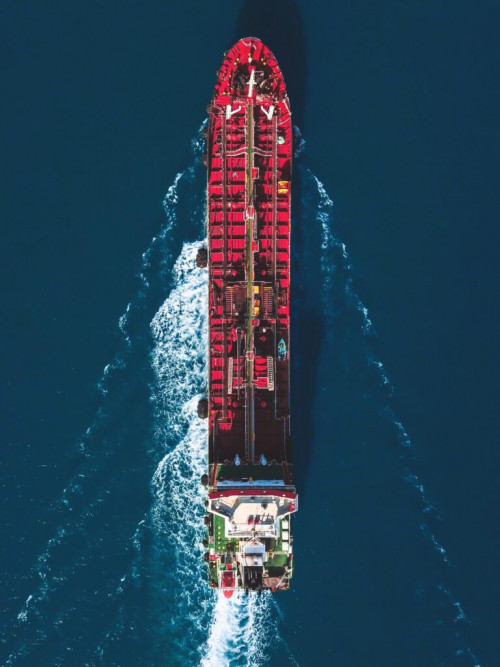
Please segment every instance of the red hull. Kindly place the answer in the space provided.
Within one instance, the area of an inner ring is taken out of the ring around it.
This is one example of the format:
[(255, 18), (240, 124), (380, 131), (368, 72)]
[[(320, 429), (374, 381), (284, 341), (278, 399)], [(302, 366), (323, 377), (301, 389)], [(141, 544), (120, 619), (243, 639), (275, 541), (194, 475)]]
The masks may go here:
[[(210, 111), (208, 141), (208, 222), (210, 289), (210, 388), (209, 392), (210, 462), (233, 460), (237, 453), (244, 462), (258, 462), (260, 455), (282, 462), (289, 460), (289, 390), (290, 192), (292, 149), (292, 125), (288, 99), (282, 75), (272, 54), (258, 39), (240, 40), (228, 53), (221, 68)], [(283, 359), (278, 359), (277, 348), (281, 339), (287, 348)], [(264, 72), (265, 77), (256, 75), (251, 72)], [(255, 395), (249, 397), (249, 384)]]
[[(210, 105), (207, 139), (207, 161), (208, 175), (207, 198), (209, 291), (209, 384), (208, 407), (209, 431), (209, 499), (215, 503), (222, 490), (234, 498), (241, 493), (250, 497), (256, 486), (264, 501), (277, 493), (296, 498), (292, 472), (290, 434), (290, 220), (292, 157), (292, 126), (289, 102), (282, 74), (272, 53), (259, 39), (241, 39), (227, 54), (220, 69), (213, 99)], [(294, 512), (297, 504), (290, 502), (286, 512)], [(209, 527), (210, 544), (218, 541)], [(249, 520), (256, 540), (255, 520)], [(228, 540), (228, 549), (235, 548), (236, 542)], [(239, 585), (246, 587), (241, 573)], [(284, 516), (284, 508), (275, 511)], [(221, 556), (214, 553), (214, 563)]]

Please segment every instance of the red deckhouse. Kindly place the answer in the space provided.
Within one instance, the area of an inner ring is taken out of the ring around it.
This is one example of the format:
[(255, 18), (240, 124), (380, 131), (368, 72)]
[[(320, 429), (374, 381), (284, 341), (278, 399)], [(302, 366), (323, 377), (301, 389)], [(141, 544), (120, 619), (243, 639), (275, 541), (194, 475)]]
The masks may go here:
[[(239, 507), (245, 495), (252, 499), (254, 513), (259, 494), (286, 493), (292, 513), (296, 508), (291, 462), (289, 388), (290, 330), (290, 220), (292, 153), (292, 126), (289, 102), (282, 74), (272, 53), (256, 38), (241, 39), (227, 54), (220, 69), (213, 99), (210, 105), (207, 144), (208, 185), (207, 194), (209, 293), (209, 384), (208, 407), (209, 429), (209, 510), (217, 515), (212, 501), (217, 497), (230, 495), (231, 488), (239, 497)], [(258, 542), (257, 513), (248, 521), (250, 537)], [(239, 587), (256, 588), (250, 580), (246, 583), (240, 560), (241, 569)], [(227, 550), (235, 546), (226, 534)], [(210, 549), (211, 561), (217, 556), (217, 550)], [(276, 515), (286, 516), (282, 507)], [(261, 579), (258, 588), (266, 588)], [(292, 544), (287, 532), (287, 546)], [(222, 581), (228, 581), (227, 572)]]

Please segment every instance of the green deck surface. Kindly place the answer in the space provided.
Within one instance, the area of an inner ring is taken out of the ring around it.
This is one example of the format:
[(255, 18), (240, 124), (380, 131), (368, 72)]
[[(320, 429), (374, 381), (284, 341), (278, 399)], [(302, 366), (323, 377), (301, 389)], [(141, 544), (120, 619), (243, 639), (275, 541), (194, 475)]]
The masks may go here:
[[(225, 519), (217, 515), (214, 515), (214, 542), (215, 552), (221, 554), (225, 553), (229, 544), (231, 551), (238, 551), (238, 540), (232, 539), (228, 540), (225, 533)], [(281, 534), (274, 546), (273, 552), (269, 554), (269, 559), (267, 563), (267, 567), (276, 568), (282, 568), (288, 564), (288, 554), (283, 552), (282, 549)]]
[(214, 519), (215, 553), (225, 553), (229, 544), (231, 551), (237, 551), (239, 543), (239, 540), (233, 539), (234, 538), (228, 539), (225, 533), (225, 519), (217, 515), (214, 515)]
[(283, 567), (288, 564), (288, 554), (281, 552), (276, 552), (270, 555), (266, 565), (269, 569), (269, 567)]

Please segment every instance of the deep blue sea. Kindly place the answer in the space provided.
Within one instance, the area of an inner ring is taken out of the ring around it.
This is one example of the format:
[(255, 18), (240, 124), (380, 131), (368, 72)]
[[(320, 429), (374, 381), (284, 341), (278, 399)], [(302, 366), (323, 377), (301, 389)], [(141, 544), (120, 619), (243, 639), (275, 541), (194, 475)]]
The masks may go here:
[[(492, 667), (499, 665), (498, 626), (500, 616), (499, 445), (499, 126), (499, 3), (487, 0), (380, 2), (342, 0), (225, 2), (1, 0), (1, 257), (0, 664), (7, 666), (282, 667)], [(263, 38), (279, 59), (288, 85), (296, 129), (293, 204), (292, 428), (300, 506), (295, 525), (295, 575), (291, 592), (273, 597), (220, 599), (205, 585), (202, 561), (203, 490), (198, 481), (206, 463), (206, 424), (196, 418), (196, 404), (206, 384), (206, 272), (195, 267), (195, 253), (205, 236), (203, 124), (223, 52), (248, 33)]]

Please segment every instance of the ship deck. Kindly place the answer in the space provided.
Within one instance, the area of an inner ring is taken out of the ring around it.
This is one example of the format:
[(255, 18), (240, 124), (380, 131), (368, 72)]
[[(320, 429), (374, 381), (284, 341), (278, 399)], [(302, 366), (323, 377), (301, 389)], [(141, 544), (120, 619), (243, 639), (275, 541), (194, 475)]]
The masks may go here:
[(233, 460), (237, 454), (246, 463), (257, 462), (263, 454), (270, 461), (282, 462), (290, 459), (289, 390), (290, 198), (292, 130), (291, 117), (282, 76), (270, 51), (257, 40), (242, 40), (227, 55), (220, 71), (215, 95), (210, 108), (208, 136), (208, 195), (210, 364), (209, 373), (209, 457), (212, 464)]
[(209, 381), (208, 404), (209, 434), (209, 474), (202, 477), (208, 486), (205, 522), (207, 527), (206, 556), (210, 585), (229, 597), (237, 590), (288, 590), (294, 567), (291, 518), (298, 508), (298, 498), (293, 482), (290, 440), (290, 229), (292, 153), (292, 123), (284, 81), (273, 54), (256, 38), (241, 39), (225, 56), (210, 107), (207, 134), (207, 208), (209, 291)]

